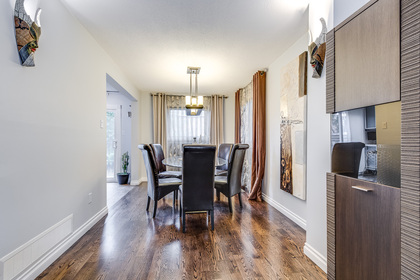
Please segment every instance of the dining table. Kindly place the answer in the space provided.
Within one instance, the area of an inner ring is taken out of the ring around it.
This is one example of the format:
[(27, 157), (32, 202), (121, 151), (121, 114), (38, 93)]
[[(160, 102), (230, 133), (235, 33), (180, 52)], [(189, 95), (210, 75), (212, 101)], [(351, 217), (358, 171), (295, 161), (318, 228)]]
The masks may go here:
[[(182, 156), (174, 156), (170, 157), (163, 159), (162, 163), (167, 166), (171, 167), (182, 168)], [(222, 158), (216, 157), (215, 162), (215, 166), (218, 167), (227, 164), (227, 162), (226, 160)]]

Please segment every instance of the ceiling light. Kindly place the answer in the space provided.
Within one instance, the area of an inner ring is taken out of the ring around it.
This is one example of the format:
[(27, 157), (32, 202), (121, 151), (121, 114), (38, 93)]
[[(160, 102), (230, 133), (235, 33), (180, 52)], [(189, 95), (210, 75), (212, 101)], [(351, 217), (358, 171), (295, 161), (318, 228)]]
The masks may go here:
[[(187, 74), (190, 74), (190, 95), (186, 97), (186, 103), (187, 115), (200, 115), (203, 108), (203, 96), (198, 96), (198, 82), (197, 84), (198, 79), (198, 75), (200, 71), (201, 67), (187, 67)], [(192, 92), (193, 76), (194, 74), (195, 76), (195, 88), (194, 93)]]

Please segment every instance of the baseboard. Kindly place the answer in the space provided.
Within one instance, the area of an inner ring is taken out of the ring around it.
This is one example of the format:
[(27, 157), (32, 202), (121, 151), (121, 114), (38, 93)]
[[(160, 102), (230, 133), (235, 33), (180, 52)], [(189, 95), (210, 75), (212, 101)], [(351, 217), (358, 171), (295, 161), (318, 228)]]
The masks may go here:
[(24, 271), (48, 252), (56, 246), (59, 242), (63, 240), (73, 232), (73, 215), (71, 214), (36, 236), (0, 259), (1, 272), (0, 270), (0, 279), (4, 280), (13, 279)]
[(130, 185), (135, 185), (133, 186), (138, 185), (141, 183), (141, 179), (137, 180), (132, 180), (130, 181)]
[(262, 196), (263, 200), (275, 208), (294, 222), (298, 225), (303, 229), (306, 230), (306, 220), (302, 219), (302, 218), (291, 211), (270, 197), (263, 193)]
[(139, 185), (143, 182), (147, 182), (147, 177), (141, 177), (140, 179), (136, 180), (131, 180), (130, 185)]
[(63, 240), (57, 244), (54, 248), (49, 251), (39, 259), (26, 268), (22, 273), (15, 278), (21, 280), (27, 280), (34, 279), (41, 273), (59, 257), (77, 241), (90, 229), (100, 220), (108, 213), (108, 209), (109, 208), (105, 207), (101, 210), (85, 223), (75, 231), (68, 236)]
[(327, 272), (327, 258), (321, 254), (306, 242), (304, 246), (304, 252), (307, 257), (308, 257), (318, 266), (325, 272)]
[(147, 177), (141, 177), (140, 179), (140, 183), (145, 182), (147, 182)]

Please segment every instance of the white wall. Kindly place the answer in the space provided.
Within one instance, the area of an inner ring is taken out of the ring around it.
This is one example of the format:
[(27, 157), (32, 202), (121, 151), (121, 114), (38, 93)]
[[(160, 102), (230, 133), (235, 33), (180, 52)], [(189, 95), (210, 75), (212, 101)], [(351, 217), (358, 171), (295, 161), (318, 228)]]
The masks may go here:
[[(107, 54), (90, 35), (65, 8), (60, 1), (39, 0), (39, 5), (43, 10), (41, 18), (42, 34), (39, 43), (40, 47), (35, 56), (36, 68), (27, 68), (20, 66), (16, 45), (13, 20), (14, 0), (0, 1), (0, 34), (2, 41), (0, 60), (0, 125), (2, 133), (0, 140), (0, 258), (39, 234), (69, 215), (73, 214), (73, 230), (77, 229), (106, 206), (106, 144), (105, 129), (100, 129), (100, 120), (106, 120), (106, 74), (108, 73), (139, 101), (135, 112), (141, 116), (140, 110), (147, 106), (141, 103), (145, 99), (128, 80)], [(134, 139), (142, 140), (141, 129), (149, 129), (148, 125), (140, 125), (138, 119), (133, 121), (138, 125)], [(88, 193), (93, 193), (93, 202), (88, 205)]]
[(280, 72), (283, 67), (302, 53), (308, 49), (308, 34), (305, 34), (289, 48), (271, 64), (269, 65), (267, 73), (266, 88), (267, 143), (266, 168), (265, 180), (263, 188), (263, 192), (265, 199), (275, 206), (286, 215), (302, 227), (306, 229), (307, 209), (306, 201), (299, 199), (292, 195), (280, 189), (280, 122), (281, 120), (279, 106), (280, 108), (280, 93), (281, 89), (280, 80)]
[[(308, 42), (307, 36), (303, 36), (291, 47), (269, 66), (269, 70), (267, 74), (267, 160), (265, 182), (263, 189), (264, 196), (268, 201), (302, 227), (306, 228), (306, 241), (304, 251), (316, 264), (326, 271), (327, 246), (326, 221), (326, 172), (330, 171), (331, 160), (330, 155), (330, 116), (326, 114), (325, 69), (320, 79), (311, 78), (312, 70), (309, 66), (308, 79), (307, 139), (307, 201), (302, 201), (280, 190), (280, 169), (279, 165), (280, 153), (280, 116), (278, 110), (280, 87), (278, 83), (279, 69), (307, 48)], [(326, 20), (328, 29), (330, 30), (365, 4), (367, 0), (348, 1), (344, 0), (329, 0), (321, 1), (311, 0), (309, 11), (309, 28), (314, 40), (319, 36), (322, 26), (319, 20), (322, 16)]]
[[(299, 225), (306, 229), (306, 236), (305, 253), (318, 265), (326, 271), (326, 184), (325, 175), (330, 169), (330, 126), (329, 115), (325, 113), (325, 69), (320, 79), (312, 79), (312, 68), (308, 63), (308, 94), (307, 117), (307, 197), (306, 202), (280, 190), (280, 114), (278, 109), (280, 100), (279, 95), (280, 90), (279, 77), (281, 68), (304, 51), (307, 50), (309, 39), (306, 33), (291, 47), (269, 66), (267, 78), (267, 152), (266, 183), (263, 190), (267, 200)], [(321, 2), (312, 0), (309, 10), (309, 27), (314, 40), (319, 36), (322, 26), (319, 18), (324, 17), (330, 31), (333, 23), (332, 13), (333, 5), (332, 0)]]
[[(316, 264), (326, 271), (327, 244), (326, 235), (326, 172), (330, 171), (330, 118), (326, 111), (326, 90), (325, 69), (325, 64), (322, 75), (319, 79), (308, 78), (308, 131), (307, 176), (307, 224), (306, 241), (304, 251)], [(328, 30), (331, 30), (333, 26), (333, 0), (319, 1), (313, 0), (310, 3), (309, 18), (309, 28), (315, 40), (321, 32), (322, 26), (319, 19), (322, 17), (326, 20)]]

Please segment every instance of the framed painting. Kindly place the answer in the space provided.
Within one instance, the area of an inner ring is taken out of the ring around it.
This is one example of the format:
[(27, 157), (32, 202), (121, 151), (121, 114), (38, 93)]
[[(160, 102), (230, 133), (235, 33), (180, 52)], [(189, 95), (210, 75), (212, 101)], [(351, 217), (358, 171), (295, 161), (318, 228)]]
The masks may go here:
[(280, 112), (281, 116), (280, 129), (280, 147), (281, 154), (280, 173), (281, 177), (280, 184), (280, 188), (302, 200), (306, 200), (306, 126), (307, 94), (306, 90), (307, 72), (307, 52), (304, 52), (298, 57), (290, 62), (281, 69), (280, 78), (281, 87), (280, 98)]

